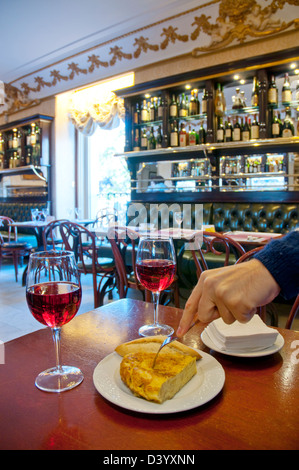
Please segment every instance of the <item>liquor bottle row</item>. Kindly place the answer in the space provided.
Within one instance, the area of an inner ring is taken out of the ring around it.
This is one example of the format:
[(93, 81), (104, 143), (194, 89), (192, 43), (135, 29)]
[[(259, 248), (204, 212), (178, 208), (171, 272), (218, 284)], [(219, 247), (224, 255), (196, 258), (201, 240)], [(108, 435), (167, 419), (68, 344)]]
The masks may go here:
[[(249, 141), (259, 139), (260, 126), (256, 114), (251, 117), (246, 116), (244, 117), (237, 116), (233, 118), (228, 117), (223, 123), (223, 117), (219, 117), (217, 126), (216, 139), (218, 143), (226, 142)], [(198, 145), (206, 143), (206, 131), (202, 120), (197, 127), (189, 126), (182, 122), (179, 127), (176, 120), (171, 123), (168, 144), (171, 147), (182, 147)], [(134, 131), (134, 151), (147, 150), (162, 148), (162, 143), (163, 139), (160, 125), (156, 128), (152, 125), (150, 129), (146, 127), (141, 129), (137, 128)], [(299, 121), (297, 121), (296, 134), (293, 118), (292, 120), (290, 109), (286, 107), (285, 117), (281, 120), (281, 113), (277, 111), (273, 111), (271, 127), (271, 137), (276, 138), (281, 137), (285, 138), (294, 136), (295, 134), (299, 135)]]
[(4, 134), (0, 133), (0, 169), (15, 168), (32, 164), (37, 166), (40, 165), (40, 159), (41, 147), (40, 143), (41, 135), (41, 129), (34, 123), (27, 129), (22, 129), (22, 130), (15, 128), (9, 133)]
[(275, 173), (279, 172), (284, 173), (286, 169), (285, 159), (283, 155), (270, 155), (264, 156), (253, 155), (255, 156), (234, 157), (236, 158), (226, 157), (221, 157), (220, 162), (220, 175), (223, 177), (233, 175), (247, 174), (266, 173)]
[[(202, 115), (207, 114), (207, 94), (205, 88), (200, 99), (198, 89), (192, 89), (190, 94), (184, 93), (177, 95), (173, 93), (169, 106), (169, 118), (171, 119)], [(299, 101), (299, 80), (297, 83), (296, 90), (292, 91), (288, 73), (285, 73), (284, 80), (281, 90), (278, 89), (274, 75), (271, 76), (267, 93), (267, 102), (270, 107), (277, 107), (279, 102), (284, 106), (289, 106), (294, 101)], [(158, 121), (163, 119), (163, 102), (161, 97), (154, 96), (149, 99), (145, 99), (140, 103), (136, 102), (133, 121), (135, 125)], [(250, 107), (258, 108), (259, 104), (259, 90), (260, 84), (254, 76), (250, 100), (250, 104), (245, 95), (245, 91), (237, 87), (235, 95), (232, 96), (232, 102), (227, 106), (234, 110)], [(222, 117), (227, 113), (227, 107), (225, 94), (219, 82), (216, 89), (214, 104), (215, 115)]]
[(193, 161), (184, 162), (172, 163), (171, 176), (172, 178), (201, 177), (207, 177), (211, 175), (212, 169), (210, 161), (207, 157), (204, 159), (200, 159)]

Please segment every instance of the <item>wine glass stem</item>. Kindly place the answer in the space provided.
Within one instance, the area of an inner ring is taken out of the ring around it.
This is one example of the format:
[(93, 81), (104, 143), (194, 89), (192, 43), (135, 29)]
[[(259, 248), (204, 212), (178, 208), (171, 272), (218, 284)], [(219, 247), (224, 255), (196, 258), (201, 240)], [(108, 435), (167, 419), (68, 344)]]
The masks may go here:
[(152, 295), (153, 295), (154, 311), (154, 324), (158, 324), (158, 314), (159, 302), (160, 292), (153, 292)]
[(56, 367), (58, 371), (61, 369), (60, 358), (60, 344), (61, 332), (61, 328), (59, 327), (55, 327), (57, 328), (52, 328), (52, 332), (55, 350), (56, 360)]

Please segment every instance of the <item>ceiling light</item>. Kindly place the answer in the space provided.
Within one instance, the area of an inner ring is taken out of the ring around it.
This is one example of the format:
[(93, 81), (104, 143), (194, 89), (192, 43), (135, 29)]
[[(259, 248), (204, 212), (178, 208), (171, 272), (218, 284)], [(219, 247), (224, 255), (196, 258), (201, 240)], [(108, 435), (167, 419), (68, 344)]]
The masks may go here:
[(234, 80), (239, 80), (240, 76), (239, 78), (239, 75), (235, 74), (237, 75), (234, 75), (233, 79), (234, 77)]
[(295, 63), (291, 63), (290, 66), (291, 69), (295, 69), (295, 68), (297, 64)]
[(245, 79), (241, 79), (240, 82), (240, 84), (244, 85), (245, 83)]

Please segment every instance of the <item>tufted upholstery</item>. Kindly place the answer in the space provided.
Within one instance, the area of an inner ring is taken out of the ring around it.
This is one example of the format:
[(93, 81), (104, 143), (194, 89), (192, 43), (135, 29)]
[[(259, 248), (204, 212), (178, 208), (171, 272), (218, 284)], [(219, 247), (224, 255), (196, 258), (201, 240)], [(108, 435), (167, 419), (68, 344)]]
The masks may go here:
[[(10, 218), (16, 221), (20, 221), (31, 220), (31, 209), (36, 207), (40, 210), (43, 208), (47, 207), (47, 203), (33, 203), (11, 202), (0, 202), (0, 216), (5, 216)], [(30, 243), (33, 247), (37, 246), (36, 238), (31, 229), (25, 228), (18, 228), (18, 240), (24, 242)], [(4, 239), (7, 235), (3, 232)]]
[(265, 204), (253, 203), (244, 204), (242, 203), (213, 203), (213, 221), (216, 231), (221, 232), (231, 230), (235, 230), (263, 232), (267, 232), (286, 233), (299, 225), (299, 205), (295, 204), (263, 203)]

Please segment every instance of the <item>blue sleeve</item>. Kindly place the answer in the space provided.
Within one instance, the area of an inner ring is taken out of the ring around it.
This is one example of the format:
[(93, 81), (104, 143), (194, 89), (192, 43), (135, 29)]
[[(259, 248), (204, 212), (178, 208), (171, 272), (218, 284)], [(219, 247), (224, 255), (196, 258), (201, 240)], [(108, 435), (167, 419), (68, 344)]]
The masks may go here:
[(299, 294), (299, 230), (294, 230), (283, 237), (272, 241), (265, 246), (255, 257), (257, 259), (265, 266), (274, 278), (280, 287), (282, 296), (287, 299), (291, 299)]

